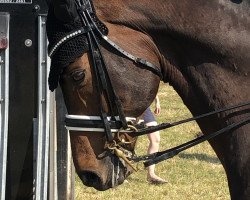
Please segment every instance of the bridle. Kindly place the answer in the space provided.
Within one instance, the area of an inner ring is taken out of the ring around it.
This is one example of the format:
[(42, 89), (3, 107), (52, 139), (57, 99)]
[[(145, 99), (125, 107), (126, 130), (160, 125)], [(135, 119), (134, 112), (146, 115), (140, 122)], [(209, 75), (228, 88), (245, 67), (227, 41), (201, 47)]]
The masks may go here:
[[(128, 128), (128, 124), (123, 111), (122, 107), (121, 102), (114, 89), (108, 73), (104, 57), (100, 48), (100, 44), (99, 40), (107, 44), (118, 52), (123, 56), (133, 61), (137, 64), (146, 69), (151, 71), (157, 75), (161, 78), (162, 76), (160, 69), (151, 63), (141, 58), (136, 57), (121, 48), (113, 42), (106, 36), (99, 29), (96, 24), (92, 19), (92, 15), (95, 15), (94, 10), (90, 1), (88, 0), (75, 0), (75, 2), (80, 19), (83, 25), (80, 29), (72, 31), (67, 35), (61, 39), (51, 48), (49, 52), (49, 56), (52, 57), (57, 51), (60, 47), (70, 40), (83, 34), (85, 34), (88, 42), (92, 65), (94, 73), (95, 78), (97, 83), (97, 91), (99, 104), (100, 118), (102, 122), (103, 127), (108, 142), (112, 142), (114, 137), (111, 129), (118, 129), (122, 128), (126, 130)], [(81, 121), (81, 124), (85, 124), (85, 128), (92, 128), (87, 130), (89, 131), (94, 130), (93, 127), (88, 127), (90, 120), (94, 124), (96, 123), (95, 116), (88, 118), (85, 117), (85, 120), (80, 120), (83, 118), (79, 116), (66, 116), (66, 124), (71, 124), (71, 130), (76, 121)], [(105, 96), (110, 114), (109, 118), (102, 105), (102, 96)]]
[[(250, 122), (250, 117), (240, 122), (232, 124), (216, 132), (205, 135), (173, 148), (160, 152), (143, 156), (125, 156), (126, 148), (123, 146), (129, 142), (119, 140), (119, 133), (124, 132), (129, 132), (133, 134), (134, 137), (139, 136), (175, 126), (184, 123), (206, 117), (223, 112), (245, 106), (250, 105), (250, 102), (248, 102), (214, 111), (195, 117), (173, 123), (165, 123), (152, 127), (146, 127), (142, 124), (137, 122), (136, 118), (125, 117), (119, 96), (117, 96), (107, 70), (106, 64), (100, 48), (100, 44), (99, 40), (109, 45), (113, 49), (120, 53), (120, 55), (133, 61), (145, 69), (149, 70), (161, 78), (162, 78), (161, 69), (144, 59), (136, 57), (119, 47), (100, 31), (92, 17), (95, 14), (93, 6), (90, 0), (75, 0), (75, 2), (80, 19), (83, 25), (80, 29), (71, 32), (56, 43), (49, 52), (49, 56), (52, 57), (60, 47), (70, 40), (83, 34), (87, 36), (88, 43), (94, 75), (97, 83), (97, 92), (98, 96), (100, 116), (67, 115), (65, 121), (67, 129), (72, 131), (105, 132), (109, 150), (110, 150), (126, 162), (135, 170), (137, 169), (132, 165), (131, 161), (135, 162), (144, 161), (146, 167), (172, 157), (184, 150), (200, 143), (215, 137), (223, 133), (248, 123)], [(102, 105), (102, 95), (106, 98), (108, 109), (110, 112), (110, 117), (105, 111)], [(118, 137), (119, 141), (114, 140), (114, 133), (118, 133)]]

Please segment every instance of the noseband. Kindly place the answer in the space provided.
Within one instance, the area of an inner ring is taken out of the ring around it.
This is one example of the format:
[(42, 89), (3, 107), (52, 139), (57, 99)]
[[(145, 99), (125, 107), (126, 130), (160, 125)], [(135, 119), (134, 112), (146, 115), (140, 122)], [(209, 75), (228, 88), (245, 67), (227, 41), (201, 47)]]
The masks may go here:
[[(175, 126), (180, 124), (199, 119), (223, 112), (244, 106), (248, 106), (250, 102), (243, 103), (218, 110), (195, 117), (173, 123), (165, 123), (152, 127), (145, 127), (137, 122), (135, 118), (131, 118), (125, 117), (120, 99), (116, 94), (109, 76), (104, 58), (100, 48), (100, 40), (118, 52), (122, 56), (133, 61), (142, 67), (152, 72), (161, 78), (162, 76), (160, 69), (144, 59), (136, 57), (121, 48), (104, 35), (102, 30), (99, 29), (96, 23), (93, 19), (93, 16), (98, 19), (94, 11), (92, 3), (88, 0), (75, 0), (78, 13), (82, 23), (82, 27), (79, 29), (71, 32), (56, 42), (56, 44), (50, 48), (49, 55), (51, 58), (57, 52), (60, 47), (72, 39), (81, 35), (85, 35), (87, 38), (94, 74), (97, 84), (97, 91), (98, 95), (100, 116), (67, 115), (66, 116), (66, 128), (72, 131), (105, 132), (108, 143), (108, 148), (119, 157), (123, 159), (129, 165), (134, 169), (135, 169), (131, 164), (131, 160), (135, 162), (144, 161), (144, 165), (147, 166), (154, 164), (172, 157), (184, 150), (200, 143), (215, 137), (223, 133), (241, 126), (250, 122), (250, 117), (240, 122), (232, 124), (218, 131), (205, 135), (173, 148), (160, 152), (143, 156), (127, 158), (124, 154), (126, 150), (119, 144), (114, 141), (114, 133), (127, 132), (133, 132), (133, 136), (139, 136)], [(102, 103), (102, 96), (106, 97), (108, 108), (110, 112), (110, 117), (104, 110)], [(107, 29), (103, 23), (103, 29)], [(134, 127), (138, 125), (138, 129)], [(127, 142), (121, 142), (125, 144)], [(121, 149), (124, 150), (122, 153)]]
[[(76, 115), (66, 115), (65, 123), (67, 130), (72, 131), (76, 131), (95, 132), (105, 132), (104, 125), (103, 127), (103, 122), (100, 116), (96, 116)], [(115, 122), (111, 117), (107, 117), (107, 119), (110, 125), (111, 131), (112, 133), (123, 132), (131, 132), (135, 131), (131, 129), (125, 130), (122, 127), (121, 121), (119, 120), (119, 116), (115, 116)], [(130, 127), (133, 126), (138, 130), (144, 127), (143, 122), (143, 120), (137, 120), (136, 118), (130, 117), (125, 117), (126, 121)]]

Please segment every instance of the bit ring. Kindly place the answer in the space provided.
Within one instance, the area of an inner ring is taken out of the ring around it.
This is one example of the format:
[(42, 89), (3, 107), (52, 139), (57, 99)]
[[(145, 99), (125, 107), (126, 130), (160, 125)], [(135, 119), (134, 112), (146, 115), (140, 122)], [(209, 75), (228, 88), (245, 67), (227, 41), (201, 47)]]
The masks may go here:
[(122, 128), (118, 130), (120, 131), (117, 132), (117, 137), (119, 141), (123, 144), (130, 144), (134, 142), (135, 142), (136, 139), (134, 139), (131, 141), (126, 141), (120, 137), (120, 132), (123, 130), (133, 130), (133, 132), (137, 132), (138, 130), (135, 126), (131, 125), (130, 126), (129, 124), (127, 129)]

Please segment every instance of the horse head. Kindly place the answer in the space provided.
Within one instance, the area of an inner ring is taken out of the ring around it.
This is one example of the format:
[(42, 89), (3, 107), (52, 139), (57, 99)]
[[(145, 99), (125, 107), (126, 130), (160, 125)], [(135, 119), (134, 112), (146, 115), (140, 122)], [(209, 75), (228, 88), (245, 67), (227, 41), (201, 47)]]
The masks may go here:
[[(90, 49), (90, 43), (85, 33), (63, 44), (52, 57), (52, 61), (49, 81), (50, 89), (54, 90), (59, 82), (62, 89), (65, 102), (69, 115), (85, 117), (92, 119), (101, 116), (100, 119), (105, 118), (102, 114), (113, 115), (119, 114), (116, 108), (112, 108), (117, 100), (120, 107), (120, 111), (126, 116), (135, 118), (140, 116), (153, 100), (157, 92), (160, 79), (156, 74), (149, 70), (142, 68), (140, 64), (134, 62), (122, 56), (108, 45), (102, 44), (100, 46), (106, 65), (106, 69), (95, 69), (92, 56)], [(93, 187), (99, 190), (104, 190), (123, 183), (124, 179), (132, 172), (131, 166), (126, 162), (115, 154), (116, 147), (119, 146), (119, 150), (129, 158), (134, 152), (136, 138), (129, 132), (111, 133), (111, 141), (108, 140), (106, 127), (102, 127), (103, 132), (97, 132), (95, 128), (92, 131), (80, 129), (76, 131), (75, 129), (70, 130), (71, 145), (74, 164), (77, 172), (82, 181), (85, 185)], [(83, 26), (75, 7), (74, 1), (55, 1), (51, 3), (47, 21), (47, 31), (50, 44), (49, 49), (53, 49), (60, 40), (77, 29)], [(138, 57), (142, 57), (159, 66), (158, 53), (150, 38), (144, 34), (128, 28), (113, 25), (106, 23), (109, 33), (109, 37), (124, 49), (128, 49), (132, 54)], [(103, 72), (104, 80), (100, 76)], [(99, 85), (104, 81), (106, 85)], [(102, 87), (106, 87), (105, 91)]]

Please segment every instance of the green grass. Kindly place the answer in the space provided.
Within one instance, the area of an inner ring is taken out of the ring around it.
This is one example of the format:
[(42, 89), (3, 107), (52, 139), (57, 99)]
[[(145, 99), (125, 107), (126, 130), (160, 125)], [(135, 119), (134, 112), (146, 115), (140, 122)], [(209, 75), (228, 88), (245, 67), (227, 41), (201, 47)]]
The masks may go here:
[[(146, 170), (142, 170), (129, 176), (127, 182), (117, 187), (104, 192), (96, 191), (95, 189), (86, 187), (81, 183), (80, 179), (76, 176), (75, 191), (75, 199), (78, 200), (86, 199), (105, 200), (129, 200), (136, 199), (149, 200), (153, 199), (180, 200), (226, 200), (230, 199), (227, 185), (226, 176), (223, 168), (209, 144), (205, 142), (181, 153), (175, 157), (161, 163), (157, 164), (156, 171), (157, 174), (168, 181), (168, 183), (160, 186), (150, 185), (146, 180)], [(165, 122), (172, 122), (192, 116), (174, 90), (169, 85), (161, 85), (160, 89), (158, 94), (161, 102), (162, 112), (157, 118), (158, 123)], [(176, 146), (189, 140), (194, 139), (200, 130), (195, 121), (184, 125), (171, 128), (167, 130), (161, 131), (161, 144), (160, 150)], [(138, 155), (145, 154), (147, 150), (148, 140), (146, 136), (138, 138), (136, 151)]]

